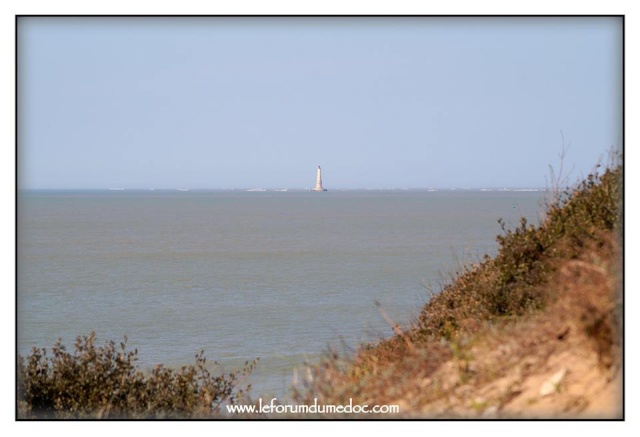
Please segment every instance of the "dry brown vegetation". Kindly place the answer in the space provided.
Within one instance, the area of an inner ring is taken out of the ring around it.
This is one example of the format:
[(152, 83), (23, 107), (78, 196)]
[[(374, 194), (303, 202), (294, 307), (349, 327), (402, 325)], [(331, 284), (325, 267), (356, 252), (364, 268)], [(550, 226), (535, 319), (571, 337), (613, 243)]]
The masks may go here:
[[(498, 254), (466, 267), (426, 304), (415, 323), (406, 332), (393, 325), (395, 335), (378, 343), (363, 345), (353, 357), (329, 353), (323, 361), (308, 368), (306, 379), (292, 391), (293, 399), (301, 404), (323, 404), (400, 405), (400, 418), (584, 418), (617, 419), (622, 417), (622, 196), (622, 165), (593, 173), (575, 187), (558, 193), (548, 206), (546, 217), (538, 227), (521, 220), (518, 228), (509, 230), (503, 225)], [(118, 351), (112, 341), (99, 349), (93, 335), (78, 339), (74, 353), (68, 353), (60, 343), (53, 348), (51, 358), (40, 348), (18, 362), (18, 418), (220, 418), (221, 405), (247, 402), (243, 391), (237, 388), (240, 373), (213, 376), (206, 370), (203, 355), (196, 356), (196, 365), (173, 370), (159, 366), (148, 375), (135, 366), (136, 351), (127, 353), (124, 342)]]
[(404, 333), (394, 326), (395, 336), (377, 343), (365, 345), (351, 359), (329, 354), (323, 362), (311, 367), (310, 376), (293, 392), (297, 401), (309, 404), (314, 397), (325, 404), (343, 404), (352, 399), (354, 403), (373, 405), (401, 405), (401, 417), (438, 418), (622, 418), (621, 356), (622, 316), (622, 166), (592, 174), (575, 187), (558, 194), (548, 207), (546, 217), (539, 226), (529, 225), (523, 218), (519, 227), (498, 236), (499, 254), (467, 267), (426, 304), (417, 321)]

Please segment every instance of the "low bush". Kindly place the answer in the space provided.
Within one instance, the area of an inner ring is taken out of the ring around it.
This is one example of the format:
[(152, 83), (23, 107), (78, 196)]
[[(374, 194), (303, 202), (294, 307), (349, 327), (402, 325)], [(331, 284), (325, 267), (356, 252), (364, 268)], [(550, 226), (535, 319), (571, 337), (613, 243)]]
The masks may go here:
[(18, 387), (18, 418), (54, 418), (63, 419), (78, 418), (101, 419), (188, 418), (207, 418), (217, 414), (224, 403), (231, 404), (239, 402), (250, 388), (240, 389), (237, 386), (242, 376), (247, 375), (256, 364), (246, 362), (243, 371), (215, 376), (206, 369), (206, 359), (201, 352), (195, 356), (195, 365), (184, 366), (177, 370), (158, 365), (149, 373), (142, 372), (137, 365), (137, 350), (126, 351), (126, 336), (117, 349), (115, 342), (109, 340), (103, 348), (95, 346), (95, 332), (88, 336), (77, 337), (73, 354), (68, 352), (59, 339), (52, 349), (50, 358), (45, 349), (34, 348), (28, 358), (18, 357), (17, 375)]

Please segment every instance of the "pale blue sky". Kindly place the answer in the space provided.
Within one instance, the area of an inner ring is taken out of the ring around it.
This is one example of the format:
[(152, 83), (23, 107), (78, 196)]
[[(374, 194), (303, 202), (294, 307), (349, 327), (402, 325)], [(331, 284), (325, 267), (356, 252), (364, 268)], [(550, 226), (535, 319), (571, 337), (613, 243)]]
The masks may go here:
[(279, 188), (311, 188), (315, 182), (315, 166), (322, 165), (325, 188), (410, 187), (545, 187), (550, 163), (557, 167), (563, 139), (569, 146), (565, 164), (575, 178), (586, 175), (612, 147), (622, 147), (622, 23), (620, 18), (444, 18), (440, 17), (330, 18), (21, 18), (18, 29), (18, 155), (19, 185), (23, 188)]

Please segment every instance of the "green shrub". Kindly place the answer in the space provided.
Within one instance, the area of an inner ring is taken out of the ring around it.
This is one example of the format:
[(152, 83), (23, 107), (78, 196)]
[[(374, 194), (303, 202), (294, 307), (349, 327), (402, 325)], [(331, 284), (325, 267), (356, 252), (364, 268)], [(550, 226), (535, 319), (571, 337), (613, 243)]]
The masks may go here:
[(578, 256), (584, 248), (603, 244), (603, 235), (611, 231), (620, 233), (622, 226), (622, 165), (608, 169), (601, 174), (594, 172), (572, 189), (567, 189), (557, 194), (552, 202), (547, 206), (546, 217), (538, 227), (527, 223), (526, 218), (521, 218), (519, 226), (512, 230), (507, 230), (504, 221), (498, 220), (504, 233), (496, 237), (499, 245), (498, 254), (493, 258), (486, 256), (481, 263), (469, 266), (428, 303), (419, 316), (418, 326), (413, 335), (422, 338), (453, 338), (461, 331), (472, 331), (481, 326), (483, 322), (496, 319), (521, 315), (544, 306), (548, 298), (543, 286), (549, 281), (560, 259), (572, 259)]
[(184, 366), (175, 370), (158, 365), (147, 375), (135, 365), (138, 350), (126, 351), (126, 336), (118, 349), (113, 341), (109, 341), (102, 347), (95, 347), (95, 332), (88, 336), (76, 338), (74, 354), (69, 353), (59, 340), (52, 349), (52, 356), (48, 357), (45, 349), (34, 348), (28, 358), (18, 357), (17, 377), (18, 381), (18, 418), (193, 418), (210, 417), (219, 412), (223, 403), (233, 404), (239, 402), (250, 387), (245, 390), (237, 389), (239, 378), (252, 370), (256, 363), (246, 363), (242, 373), (231, 373), (213, 377), (205, 367), (206, 359), (201, 351), (195, 358), (195, 365)]
[[(603, 174), (594, 173), (573, 188), (558, 193), (547, 207), (546, 216), (537, 227), (522, 219), (516, 229), (507, 229), (501, 219), (502, 233), (496, 238), (499, 246), (497, 256), (488, 256), (456, 273), (422, 309), (416, 321), (405, 331), (396, 332), (394, 336), (372, 344), (364, 344), (350, 357), (329, 356), (322, 362), (309, 368), (307, 381), (294, 390), (294, 398), (308, 403), (317, 397), (325, 403), (343, 403), (352, 399), (362, 404), (403, 402), (407, 411), (425, 413), (424, 405), (433, 402), (438, 412), (444, 400), (455, 398), (457, 389), (470, 389), (468, 378), (474, 377), (477, 384), (485, 378), (493, 378), (494, 368), (484, 373), (468, 368), (469, 353), (474, 353), (477, 332), (512, 332), (531, 333), (527, 324), (518, 326), (518, 321), (534, 319), (536, 315), (547, 315), (540, 322), (546, 331), (549, 320), (563, 322), (575, 318), (594, 345), (602, 365), (609, 366), (616, 362), (616, 354), (621, 344), (621, 303), (615, 291), (620, 285), (615, 269), (620, 255), (615, 249), (620, 246), (622, 225), (622, 166), (605, 169)], [(459, 379), (450, 381), (447, 374), (460, 375)], [(460, 367), (447, 367), (449, 363)]]

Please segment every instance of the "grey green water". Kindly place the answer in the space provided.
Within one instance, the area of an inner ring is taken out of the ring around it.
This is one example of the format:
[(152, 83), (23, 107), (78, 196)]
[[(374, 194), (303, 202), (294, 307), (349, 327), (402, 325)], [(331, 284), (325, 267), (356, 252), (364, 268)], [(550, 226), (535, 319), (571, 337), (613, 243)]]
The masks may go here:
[(18, 354), (27, 355), (34, 346), (50, 348), (59, 337), (70, 348), (76, 337), (95, 330), (100, 344), (109, 339), (119, 341), (127, 334), (131, 348), (139, 349), (139, 363), (144, 369), (159, 363), (176, 367), (194, 362), (194, 355), (202, 349), (208, 359), (218, 361), (225, 371), (237, 370), (246, 360), (261, 359), (250, 379), (253, 395), (284, 396), (292, 380), (294, 368), (319, 357), (330, 345), (342, 349), (392, 334), (388, 323), (381, 317), (376, 301), (395, 322), (407, 325), (428, 299), (428, 287), (435, 292), (460, 263), (479, 259), (484, 253), (495, 254), (499, 217), (514, 226), (521, 215), (536, 223), (545, 193), (536, 191), (368, 190), (313, 192), (291, 190), (284, 192), (206, 191), (31, 191), (18, 194)]

